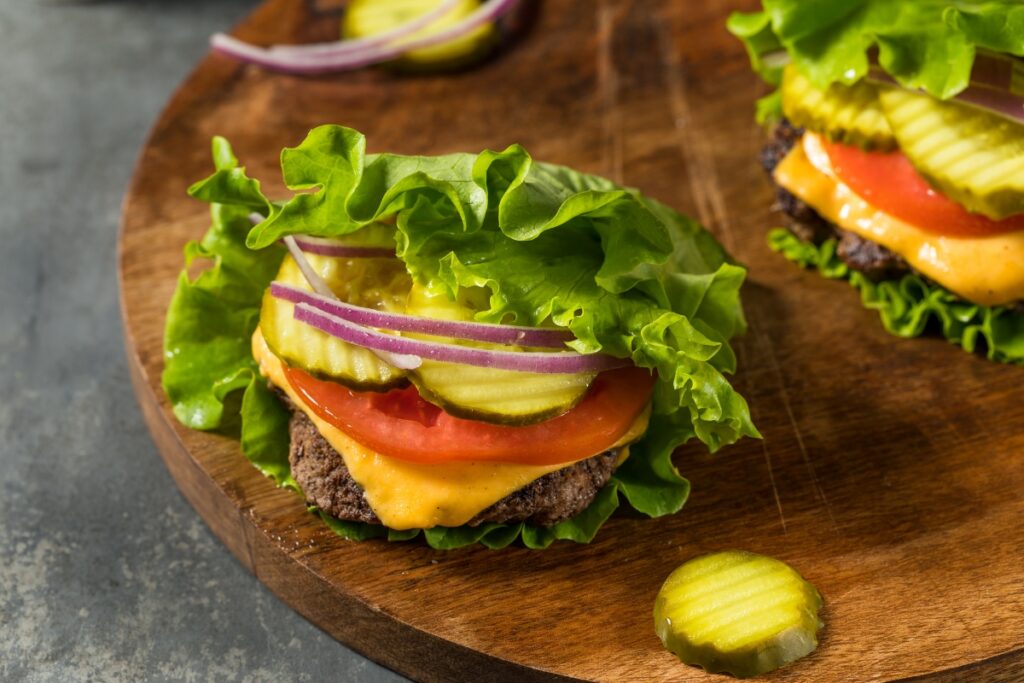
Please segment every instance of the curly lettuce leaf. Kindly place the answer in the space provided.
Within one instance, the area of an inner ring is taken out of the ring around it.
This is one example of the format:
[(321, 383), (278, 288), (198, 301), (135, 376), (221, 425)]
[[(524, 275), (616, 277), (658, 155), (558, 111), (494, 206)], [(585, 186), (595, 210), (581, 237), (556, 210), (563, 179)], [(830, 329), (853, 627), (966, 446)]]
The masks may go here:
[[(214, 139), (215, 174), (191, 187), (189, 193), (236, 217), (225, 252), (266, 260), (251, 279), (259, 283), (217, 303), (185, 301), (194, 287), (184, 277), (168, 320), (168, 359), (190, 305), (237, 317), (215, 339), (226, 346), (223, 362), (169, 367), (164, 379), (180, 420), (195, 428), (214, 429), (225, 419), (225, 394), (243, 387), (253, 366), (247, 349), (262, 291), (280, 260), (277, 239), (295, 232), (330, 237), (353, 233), (383, 218), (396, 218), (398, 253), (414, 279), (431, 291), (452, 296), (462, 287), (480, 286), (490, 289), (489, 307), (476, 315), (482, 321), (514, 321), (532, 326), (549, 320), (574, 332), (577, 351), (610, 353), (659, 371), (650, 427), (628, 460), (585, 512), (548, 530), (519, 524), (423, 530), (430, 546), (448, 548), (477, 542), (499, 548), (519, 538), (529, 547), (545, 547), (558, 538), (587, 543), (619, 503), (621, 492), (635, 509), (652, 516), (676, 513), (686, 501), (690, 486), (670, 461), (676, 447), (696, 437), (714, 451), (745, 436), (758, 437), (744, 399), (732, 388), (724, 374), (734, 372), (737, 360), (727, 342), (747, 328), (738, 297), (746, 270), (734, 264), (710, 234), (670, 208), (602, 178), (535, 161), (518, 145), (501, 152), (423, 157), (366, 154), (362, 134), (334, 125), (312, 130), (302, 144), (281, 154), (285, 184), (297, 193), (285, 202), (271, 202), (239, 166), (225, 140)], [(393, 540), (405, 540), (410, 534), (330, 519), (331, 528), (350, 539), (386, 535)], [(214, 419), (190, 420), (176, 408), (198, 402), (219, 412)], [(209, 299), (233, 292), (237, 282), (231, 281), (203, 291)], [(181, 356), (202, 356), (206, 340), (196, 339), (194, 345), (175, 349)], [(266, 218), (243, 235), (242, 219), (258, 210)], [(265, 419), (251, 410), (242, 421)], [(268, 435), (273, 429), (252, 427), (254, 433)], [(268, 457), (255, 461), (266, 473)], [(223, 376), (230, 376), (236, 384), (223, 385)]]
[[(262, 472), (282, 485), (292, 485), (288, 464), (288, 413), (268, 389), (251, 354), (250, 339), (258, 324), (261, 296), (279, 268), (285, 250), (276, 246), (258, 252), (245, 248), (244, 239), (252, 225), (246, 206), (214, 204), (211, 210), (212, 224), (201, 241), (188, 243), (185, 248), (185, 264), (168, 310), (165, 326), (163, 386), (178, 420), (190, 428), (239, 434), (246, 455)], [(249, 193), (253, 184), (242, 173), (232, 174), (237, 164), (226, 143), (214, 141), (214, 156), (222, 179), (235, 185), (234, 194), (241, 197)], [(209, 260), (211, 266), (191, 280), (189, 270), (197, 259)]]
[(828, 278), (846, 280), (860, 292), (863, 306), (878, 311), (885, 329), (896, 336), (908, 338), (921, 336), (933, 321), (938, 324), (946, 340), (972, 353), (983, 349), (990, 360), (1006, 363), (1024, 364), (1024, 314), (1001, 307), (986, 307), (966, 302), (940, 286), (912, 273), (898, 279), (875, 283), (842, 262), (836, 253), (836, 240), (829, 240), (819, 246), (804, 242), (785, 229), (776, 229), (769, 234), (769, 244), (771, 248), (802, 267), (815, 269)]
[[(780, 50), (820, 89), (836, 82), (850, 84), (868, 75), (870, 54), (877, 49), (878, 64), (903, 87), (923, 90), (940, 99), (949, 99), (967, 88), (978, 48), (1024, 57), (1024, 9), (1017, 0), (916, 0), (908, 3), (889, 0), (762, 0), (762, 12), (732, 14), (726, 27), (745, 43), (753, 68), (771, 85), (779, 85), (783, 60), (778, 59)], [(781, 115), (781, 109), (764, 100), (759, 105), (759, 116), (767, 119)]]

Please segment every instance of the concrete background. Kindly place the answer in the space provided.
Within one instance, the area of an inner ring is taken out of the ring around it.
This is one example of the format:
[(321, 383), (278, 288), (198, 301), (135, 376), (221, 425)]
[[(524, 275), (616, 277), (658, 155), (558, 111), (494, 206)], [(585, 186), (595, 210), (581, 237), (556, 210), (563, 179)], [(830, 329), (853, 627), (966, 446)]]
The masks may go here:
[(115, 249), (120, 200), (147, 130), (169, 94), (204, 52), (209, 33), (230, 27), (256, 5), (255, 0), (67, 1), (0, 0), (0, 388), (0, 681), (126, 680), (332, 680), (397, 681), (402, 679), (344, 648), (279, 602), (229, 555), (178, 493), (151, 442), (133, 398), (123, 357), (115, 273)]

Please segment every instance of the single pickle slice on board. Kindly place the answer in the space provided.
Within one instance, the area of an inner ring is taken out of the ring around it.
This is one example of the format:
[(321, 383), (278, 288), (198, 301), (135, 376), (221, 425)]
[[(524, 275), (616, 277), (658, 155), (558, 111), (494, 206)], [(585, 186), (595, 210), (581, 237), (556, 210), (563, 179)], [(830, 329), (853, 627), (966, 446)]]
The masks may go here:
[(792, 65), (788, 65), (784, 72), (782, 87), (783, 113), (793, 124), (824, 135), (831, 141), (857, 146), (868, 151), (888, 151), (896, 148), (896, 142), (878, 99), (880, 86), (862, 80), (850, 86), (835, 82), (826, 91), (816, 87)]
[(655, 630), (667, 649), (687, 664), (699, 666), (712, 673), (727, 673), (744, 678), (766, 673), (807, 655), (818, 646), (817, 633), (824, 626), (818, 615), (823, 602), (817, 590), (788, 565), (776, 559), (744, 551), (727, 551), (702, 556), (684, 563), (671, 574), (660, 589), (654, 607)]
[(880, 100), (901, 149), (918, 171), (937, 189), (972, 212), (997, 220), (1024, 213), (1024, 126), (998, 115), (964, 104), (940, 101), (926, 94), (891, 88), (880, 95)]

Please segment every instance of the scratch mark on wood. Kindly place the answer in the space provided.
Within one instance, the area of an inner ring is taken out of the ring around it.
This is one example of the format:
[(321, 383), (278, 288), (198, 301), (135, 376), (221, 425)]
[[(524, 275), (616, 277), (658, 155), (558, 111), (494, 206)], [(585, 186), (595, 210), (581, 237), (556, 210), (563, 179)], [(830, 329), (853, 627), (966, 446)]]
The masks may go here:
[(706, 135), (700, 135), (692, 123), (693, 116), (688, 97), (684, 70), (669, 27), (659, 17), (652, 15), (653, 26), (657, 37), (664, 71), (669, 103), (680, 150), (686, 164), (691, 188), (701, 223), (712, 229), (717, 228), (720, 239), (731, 253), (735, 250), (732, 228), (720, 189), (711, 141)]
[[(795, 419), (790, 398), (785, 385), (784, 377), (773, 346), (767, 335), (757, 334), (757, 338), (764, 348), (779, 389), (779, 398), (791, 425), (801, 456), (811, 481), (815, 496), (824, 506), (833, 530), (838, 531), (838, 526), (835, 519), (831, 505), (821, 486), (804, 441), (802, 433)], [(759, 314), (755, 311), (749, 311), (750, 317), (754, 319), (756, 328), (761, 329)]]
[(607, 0), (601, 0), (597, 6), (598, 33), (597, 68), (598, 87), (601, 95), (603, 114), (603, 165), (609, 178), (620, 184), (624, 183), (623, 172), (623, 147), (621, 115), (618, 105), (619, 87), (619, 73), (614, 63), (613, 50), (613, 41), (616, 26), (617, 12), (609, 6)]
[(765, 441), (762, 441), (762, 447), (768, 472), (774, 498), (777, 509), (779, 514), (780, 520), (784, 534), (788, 533), (785, 519), (777, 486), (775, 480), (769, 450)]

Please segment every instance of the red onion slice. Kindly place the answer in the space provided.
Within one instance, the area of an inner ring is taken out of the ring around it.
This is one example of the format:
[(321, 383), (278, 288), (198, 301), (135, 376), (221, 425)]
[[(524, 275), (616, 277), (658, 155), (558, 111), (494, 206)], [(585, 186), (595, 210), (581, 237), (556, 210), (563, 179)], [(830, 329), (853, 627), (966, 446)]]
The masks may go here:
[(270, 290), (274, 297), (297, 304), (306, 304), (319, 310), (359, 325), (394, 331), (411, 332), (450, 338), (520, 346), (565, 349), (565, 342), (574, 339), (572, 334), (563, 330), (461, 321), (444, 320), (380, 311), (343, 302), (335, 298), (329, 298), (277, 281), (271, 283)]
[(510, 371), (553, 374), (572, 374), (602, 371), (630, 365), (630, 361), (603, 354), (580, 354), (573, 352), (519, 352), (484, 349), (441, 343), (429, 342), (386, 334), (348, 321), (315, 308), (308, 304), (300, 303), (295, 305), (294, 316), (297, 321), (303, 322), (344, 341), (373, 350), (417, 356), (423, 359)]
[(957, 95), (956, 99), (961, 102), (987, 111), (1019, 123), (1024, 122), (1024, 98), (1005, 90), (999, 90), (984, 86), (972, 86)]
[(343, 51), (338, 50), (330, 51), (323, 45), (264, 48), (252, 45), (225, 34), (217, 33), (211, 39), (212, 49), (243, 61), (286, 73), (301, 74), (310, 74), (351, 70), (396, 58), (408, 52), (453, 40), (500, 16), (514, 8), (520, 0), (488, 0), (475, 11), (456, 24), (442, 31), (400, 44), (390, 44)]
[(394, 248), (347, 245), (337, 241), (300, 235), (295, 235), (295, 243), (303, 252), (332, 257), (345, 258), (379, 258), (396, 257)]
[[(1024, 122), (1024, 95), (1017, 92), (1016, 84), (1010, 76), (996, 77), (989, 68), (978, 74), (972, 73), (970, 86), (954, 96), (953, 100), (982, 109), (1017, 122)], [(887, 85), (897, 84), (894, 79), (878, 67), (872, 67), (868, 76), (868, 80)], [(989, 61), (982, 64), (990, 65), (994, 62)]]

